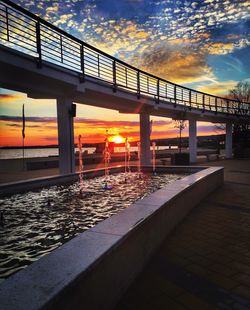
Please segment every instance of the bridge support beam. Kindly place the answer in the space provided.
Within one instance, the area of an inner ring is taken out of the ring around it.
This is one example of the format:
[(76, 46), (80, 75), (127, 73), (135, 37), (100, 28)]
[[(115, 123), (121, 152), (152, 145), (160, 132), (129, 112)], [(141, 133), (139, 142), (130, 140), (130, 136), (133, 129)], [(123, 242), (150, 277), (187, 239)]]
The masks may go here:
[(150, 115), (146, 113), (140, 113), (140, 132), (141, 152), (141, 164), (144, 165), (150, 165), (151, 160), (150, 151)]
[(59, 166), (60, 174), (66, 174), (75, 172), (75, 166), (74, 143), (74, 138), (73, 117), (71, 112), (72, 110), (72, 100), (68, 98), (57, 98), (57, 113), (58, 133), (59, 155)]
[(196, 120), (192, 119), (190, 119), (189, 122), (189, 147), (190, 159), (190, 163), (194, 163), (197, 162), (197, 127)]
[(233, 158), (232, 157), (232, 128), (232, 123), (226, 123), (226, 135), (225, 150), (225, 154), (227, 159)]

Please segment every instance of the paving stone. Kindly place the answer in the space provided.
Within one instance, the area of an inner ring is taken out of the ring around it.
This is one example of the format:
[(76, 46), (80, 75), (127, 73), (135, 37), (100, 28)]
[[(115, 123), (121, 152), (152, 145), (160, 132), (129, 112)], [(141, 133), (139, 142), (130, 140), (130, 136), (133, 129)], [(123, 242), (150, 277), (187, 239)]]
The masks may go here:
[(139, 296), (148, 296), (149, 298), (157, 296), (165, 292), (165, 287), (162, 279), (156, 274), (150, 271), (151, 272), (146, 271), (148, 272), (143, 273), (133, 284), (131, 288), (132, 294), (130, 295), (134, 295), (136, 294)]
[[(150, 270), (159, 274), (161, 280), (149, 276), (150, 281), (155, 281), (155, 285), (143, 285), (152, 289), (155, 294), (150, 296), (150, 302), (159, 309), (176, 309), (172, 306), (165, 307), (165, 304), (183, 306), (189, 309), (236, 309), (243, 310), (250, 309), (250, 217), (249, 208), (250, 202), (249, 187), (250, 183), (244, 174), (229, 171), (243, 171), (250, 168), (250, 160), (241, 161), (237, 160), (214, 162), (216, 166), (223, 165), (225, 169), (225, 184), (197, 206), (169, 236), (165, 241), (148, 266), (142, 274)], [(139, 300), (147, 290), (142, 290), (138, 296)], [(157, 288), (155, 292), (151, 286)], [(141, 278), (141, 283), (146, 280)], [(161, 291), (164, 286), (166, 291)], [(134, 286), (130, 287), (134, 290)]]
[(233, 309), (238, 310), (249, 310), (249, 306), (247, 306), (237, 303), (236, 302), (233, 306)]
[(242, 272), (243, 273), (249, 274), (250, 276), (250, 265), (248, 265), (238, 261), (235, 261), (230, 264), (230, 265), (235, 268)]
[(250, 276), (246, 274), (238, 274), (234, 276), (234, 279), (238, 281), (240, 283), (248, 286), (249, 288), (250, 286)]
[(239, 294), (239, 295), (244, 297), (248, 299), (249, 299), (249, 305), (250, 303), (250, 288), (242, 285), (241, 285), (237, 287), (233, 290), (234, 293)]
[(235, 287), (240, 283), (236, 281), (229, 278), (223, 276), (217, 273), (214, 272), (207, 275), (206, 278), (214, 283), (219, 286), (226, 289), (231, 289)]
[(190, 260), (187, 258), (185, 258), (175, 254), (169, 255), (165, 254), (165, 255), (160, 254), (161, 257), (166, 258), (167, 258), (167, 260), (173, 263), (177, 264), (177, 265), (182, 267), (190, 264)]
[(227, 276), (232, 276), (238, 273), (237, 269), (228, 267), (222, 264), (214, 263), (216, 264), (212, 264), (209, 266), (208, 267), (209, 270), (217, 272), (220, 274)]
[(208, 269), (204, 268), (201, 266), (194, 264), (190, 264), (192, 265), (185, 266), (185, 269), (197, 275), (202, 276), (206, 276), (210, 274), (211, 274)]
[(154, 298), (151, 302), (156, 308), (157, 309), (161, 310), (164, 309), (184, 310), (187, 308), (182, 305), (176, 300), (174, 300), (170, 298), (165, 294), (161, 295), (156, 297), (158, 298)]
[(196, 254), (197, 255), (194, 255), (190, 257), (189, 256), (189, 260), (195, 263), (196, 263), (201, 266), (206, 267), (212, 264), (213, 262), (212, 260), (200, 255)]
[(201, 300), (201, 299), (194, 295), (189, 293), (186, 293), (178, 297), (178, 301), (188, 308), (189, 309), (196, 310), (202, 310), (200, 309), (209, 310), (215, 309), (217, 308), (212, 305), (209, 305), (209, 304)]

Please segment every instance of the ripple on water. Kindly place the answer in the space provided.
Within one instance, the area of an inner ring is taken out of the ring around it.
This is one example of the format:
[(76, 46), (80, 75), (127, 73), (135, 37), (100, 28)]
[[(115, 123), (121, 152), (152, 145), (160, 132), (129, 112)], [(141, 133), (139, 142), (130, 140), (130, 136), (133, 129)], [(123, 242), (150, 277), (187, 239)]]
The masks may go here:
[(110, 175), (108, 182), (113, 185), (112, 190), (104, 190), (103, 185), (105, 181), (104, 177), (101, 177), (88, 180), (84, 180), (84, 193), (79, 193), (79, 182), (73, 184), (53, 186), (47, 189), (42, 189), (38, 191), (13, 195), (1, 201), (0, 206), (0, 212), (4, 212), (4, 222), (0, 227), (0, 280), (6, 278), (25, 267), (36, 260), (52, 251), (81, 232), (92, 227), (98, 223), (132, 204), (137, 200), (144, 197), (158, 189), (163, 187), (169, 183), (181, 178), (185, 174), (162, 174), (154, 176), (144, 173), (140, 179), (137, 173), (127, 173), (125, 184), (125, 173), (121, 173), (114, 175)]

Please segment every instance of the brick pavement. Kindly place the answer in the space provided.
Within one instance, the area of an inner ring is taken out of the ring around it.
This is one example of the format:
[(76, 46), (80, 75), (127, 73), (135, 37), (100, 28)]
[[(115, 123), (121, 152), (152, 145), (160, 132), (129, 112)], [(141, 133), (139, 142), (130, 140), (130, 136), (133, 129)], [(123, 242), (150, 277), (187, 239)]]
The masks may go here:
[(250, 160), (229, 160), (210, 163), (213, 165), (225, 167), (225, 184), (196, 207), (184, 220), (167, 238), (144, 270), (134, 282), (120, 301), (115, 309), (145, 309), (250, 309)]

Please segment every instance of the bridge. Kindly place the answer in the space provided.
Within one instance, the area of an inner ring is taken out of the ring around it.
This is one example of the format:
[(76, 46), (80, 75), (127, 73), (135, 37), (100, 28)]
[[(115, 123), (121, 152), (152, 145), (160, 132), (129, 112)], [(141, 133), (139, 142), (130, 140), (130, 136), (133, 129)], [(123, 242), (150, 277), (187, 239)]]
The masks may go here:
[(60, 174), (75, 172), (74, 145), (74, 130), (73, 121), (75, 114), (75, 106), (72, 102), (116, 110), (122, 113), (140, 114), (141, 162), (145, 165), (150, 163), (150, 115), (180, 119), (185, 119), (189, 121), (189, 149), (191, 162), (196, 162), (197, 152), (197, 121), (203, 121), (226, 124), (226, 158), (232, 158), (232, 124), (248, 120), (250, 116), (250, 104), (248, 103), (212, 95), (181, 86), (136, 68), (91, 46), (8, 0), (0, 0), (0, 87), (25, 92), (30, 98), (57, 99), (57, 112)]

